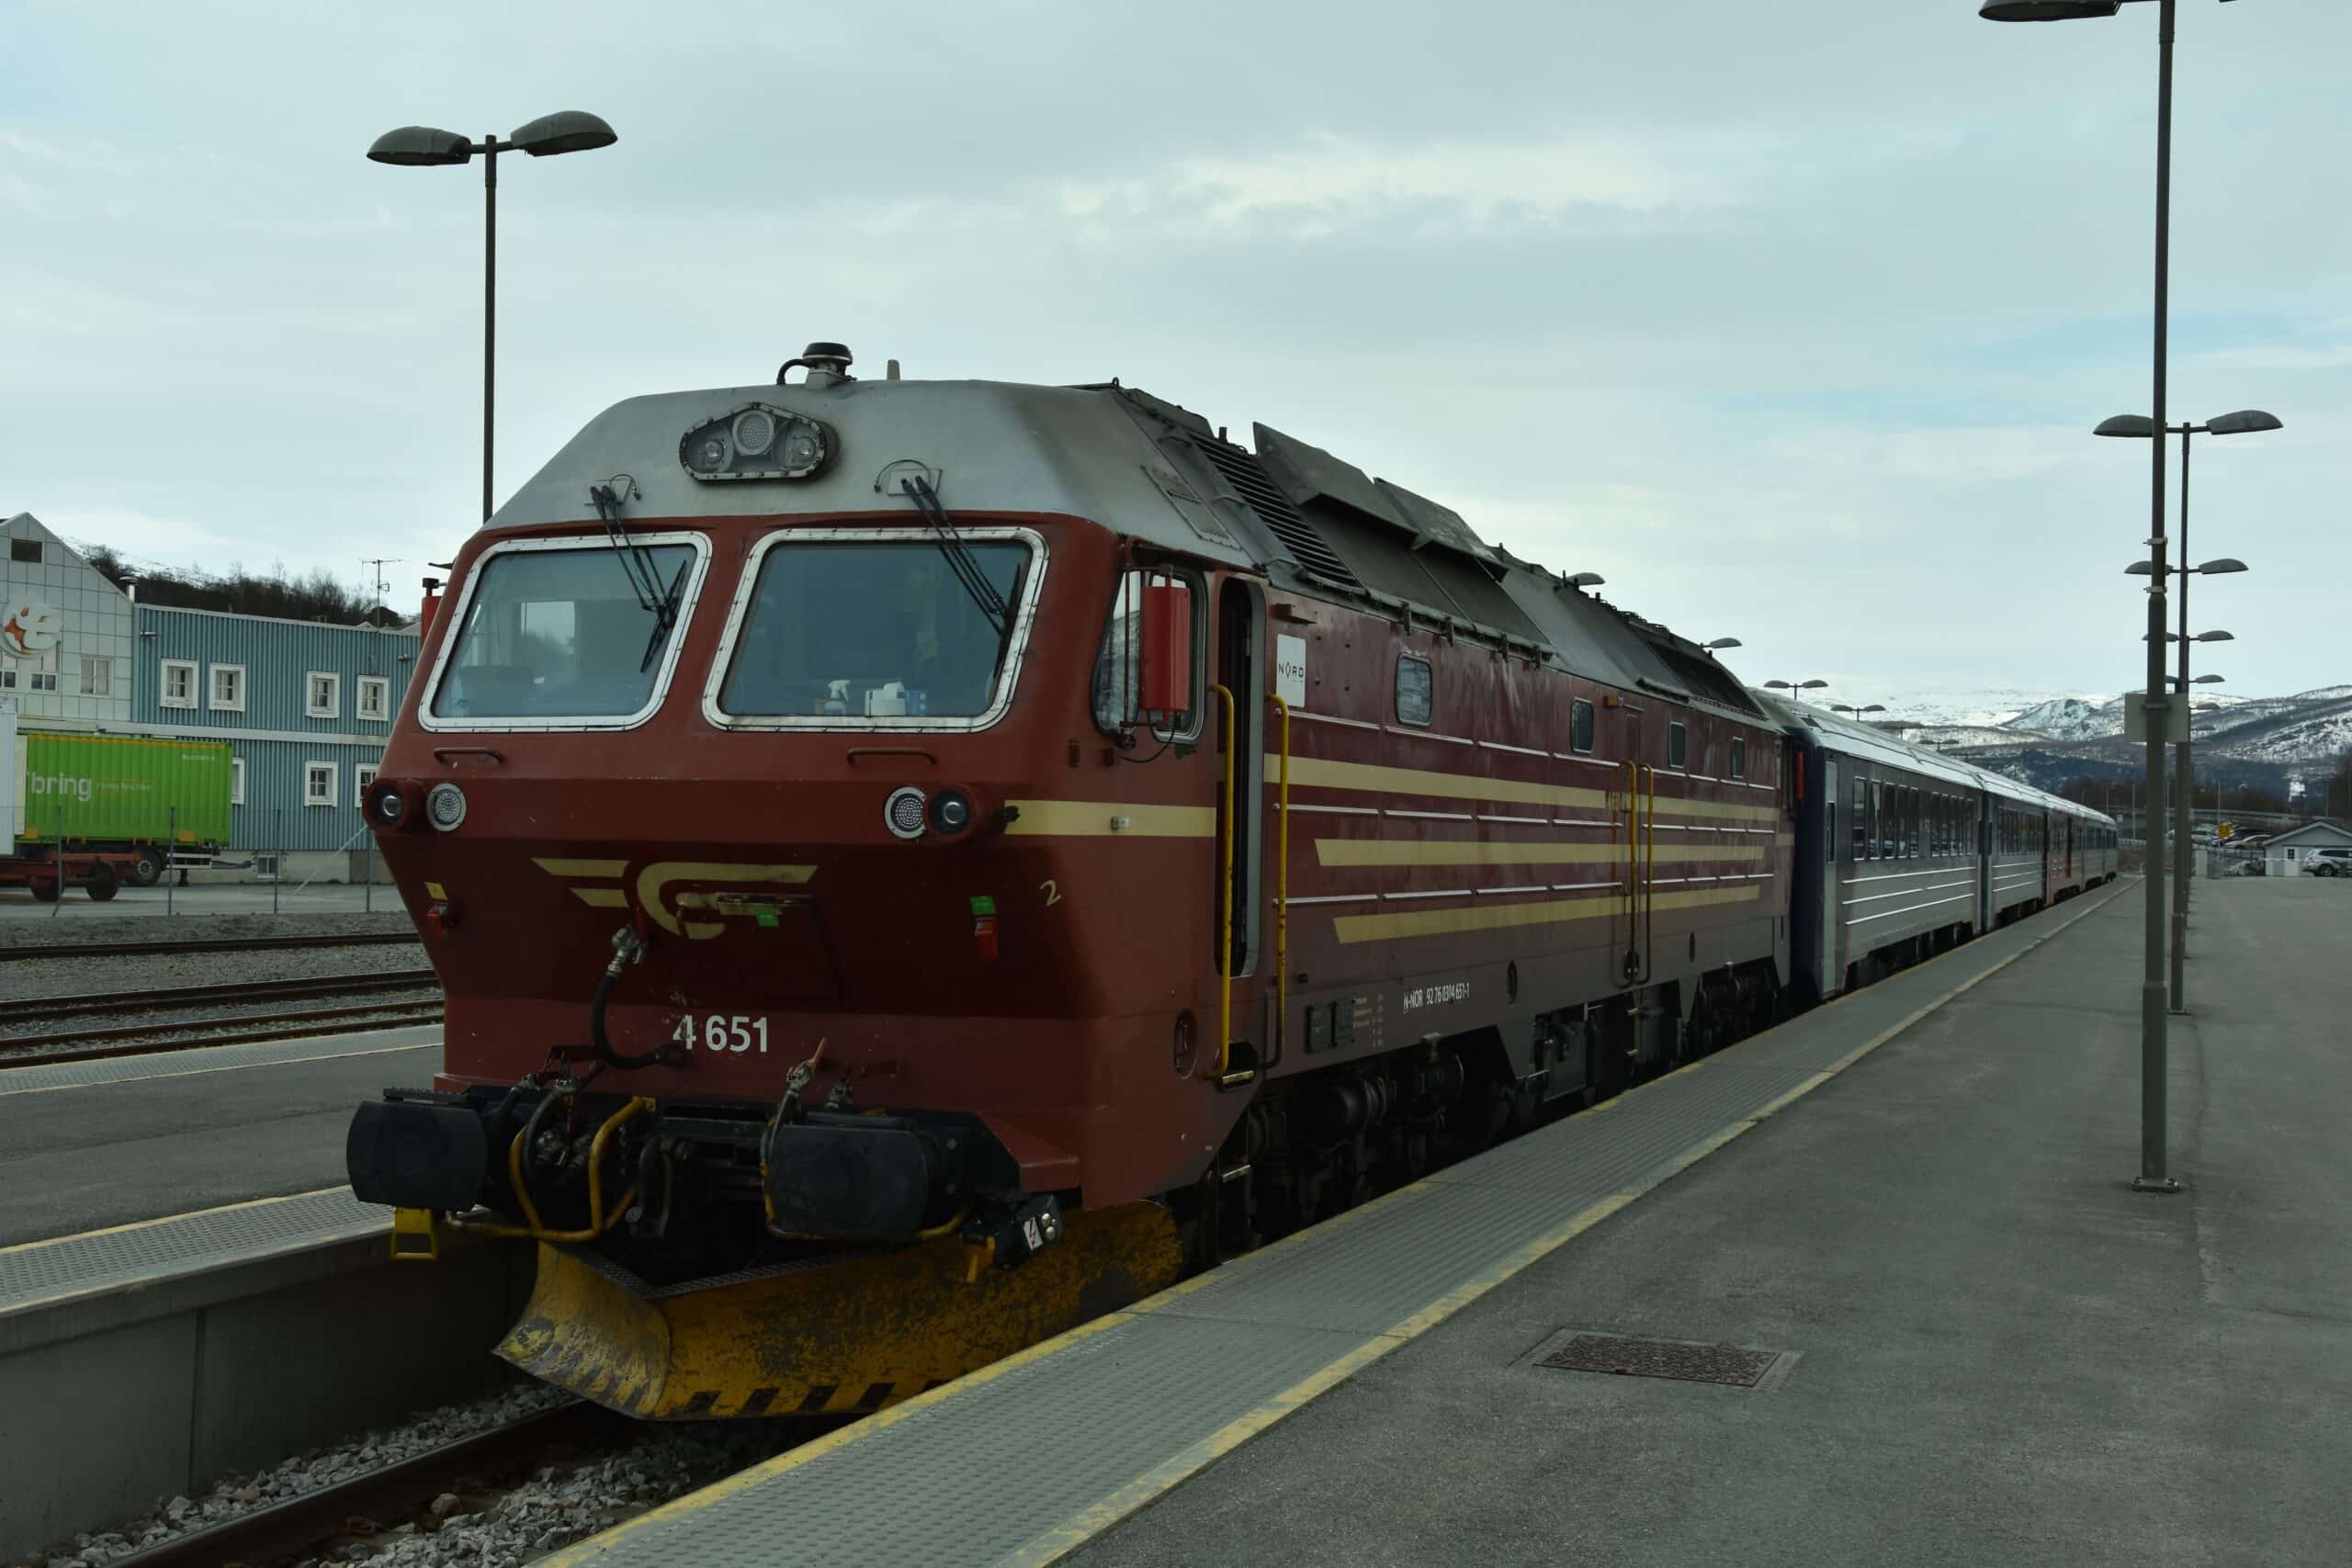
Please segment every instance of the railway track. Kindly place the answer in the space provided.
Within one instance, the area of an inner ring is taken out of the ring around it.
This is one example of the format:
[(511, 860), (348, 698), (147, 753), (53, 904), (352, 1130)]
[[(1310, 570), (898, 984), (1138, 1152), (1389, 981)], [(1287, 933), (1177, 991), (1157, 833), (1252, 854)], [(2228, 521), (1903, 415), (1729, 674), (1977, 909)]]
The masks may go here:
[(255, 953), (284, 949), (377, 945), (403, 942), (415, 943), (419, 939), (412, 930), (390, 931), (181, 940), (107, 942), (64, 944), (23, 944), (0, 947), (0, 962), (142, 955), (173, 955), (209, 953)]
[(438, 1495), (452, 1491), (473, 1501), (518, 1476), (529, 1476), (546, 1464), (613, 1450), (647, 1439), (647, 1427), (585, 1401), (540, 1411), (449, 1442), (412, 1458), (342, 1480), (112, 1560), (115, 1568), (214, 1568), (228, 1562), (251, 1565), (335, 1555), (344, 1540), (383, 1534), (403, 1522), (431, 1523), (430, 1506)]
[(0, 1024), (78, 1016), (110, 1016), (326, 998), (347, 998), (344, 1005), (269, 1010), (225, 1015), (151, 1017), (86, 1028), (0, 1036), (0, 1053), (19, 1053), (13, 1065), (52, 1065), (230, 1043), (244, 1043), (436, 1020), (443, 1010), (441, 997), (403, 995), (436, 986), (435, 972), (424, 968), (283, 980), (33, 998), (0, 1003)]

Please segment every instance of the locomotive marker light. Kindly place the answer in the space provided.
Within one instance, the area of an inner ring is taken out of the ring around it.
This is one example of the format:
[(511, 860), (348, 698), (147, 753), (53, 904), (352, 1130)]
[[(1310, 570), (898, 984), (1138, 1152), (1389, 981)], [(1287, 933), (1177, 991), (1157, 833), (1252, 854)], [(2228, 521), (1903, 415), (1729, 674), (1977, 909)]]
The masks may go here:
[[(2186, 942), (2190, 884), (2190, 825), (2192, 784), (2191, 739), (2185, 728), (2175, 743), (2175, 795), (2172, 828), (2175, 852), (2168, 1009), (2172, 1014), (2186, 1014), (2185, 975)], [(2165, 427), (2181, 439), (2179, 530), (2182, 557), (2188, 553), (2191, 442), (2195, 434), (2222, 435), (2257, 433), (2283, 428), (2282, 421), (2263, 410), (2242, 410), (2211, 418), (2202, 424), (2186, 423)], [(2190, 574), (2218, 574), (2246, 570), (2244, 563), (2226, 558), (2198, 566), (2169, 569), (2181, 579), (2177, 634), (2165, 633), (2162, 640), (2181, 643), (2177, 684), (2187, 684), (2190, 669), (2188, 643), (2188, 579)], [(2104, 436), (2154, 440), (2157, 429), (2154, 420), (2136, 415), (2119, 415), (2102, 422), (2093, 433)], [(2197, 640), (2228, 640), (2224, 633)], [(2161, 661), (2152, 657), (2152, 669)]]
[(528, 121), (503, 142), (492, 133), (479, 143), (469, 142), (462, 134), (430, 127), (406, 126), (384, 133), (368, 148), (368, 159), (386, 165), (417, 167), (462, 165), (477, 152), (484, 155), (485, 207), (483, 353), (482, 518), (486, 523), (492, 514), (497, 154), (503, 151), (521, 151), (535, 158), (603, 148), (617, 141), (616, 134), (603, 118), (583, 111), (560, 111)]
[[(2152, 826), (2145, 831), (2146, 907), (2143, 981), (2142, 1151), (2140, 1174), (2132, 1181), (2133, 1190), (2171, 1193), (2180, 1187), (2166, 1172), (2166, 1092), (2167, 1021), (2165, 970), (2165, 922), (2161, 798), (2163, 784), (2163, 645), (2165, 563), (2165, 456), (2162, 442), (2152, 442), (2149, 650), (2143, 700), (2150, 722), (2146, 765)], [(2154, 268), (2152, 430), (2165, 428), (2167, 353), (2173, 71), (2177, 0), (2156, 0), (2160, 6)], [(1983, 0), (1979, 17), (1998, 22), (2037, 22), (2112, 17), (2128, 0)]]

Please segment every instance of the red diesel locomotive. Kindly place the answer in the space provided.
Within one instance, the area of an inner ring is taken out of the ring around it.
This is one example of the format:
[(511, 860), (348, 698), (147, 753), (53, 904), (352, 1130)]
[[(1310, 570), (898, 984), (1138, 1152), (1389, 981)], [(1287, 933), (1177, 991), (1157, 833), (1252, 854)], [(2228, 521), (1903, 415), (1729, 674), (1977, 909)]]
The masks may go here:
[(1251, 451), (1184, 410), (1131, 389), (855, 378), (839, 345), (810, 344), (799, 381), (631, 399), (594, 419), (462, 550), (366, 809), (447, 990), (446, 1064), (436, 1082), (360, 1108), (348, 1145), (355, 1190), (402, 1211), (397, 1244), (427, 1254), (441, 1224), (538, 1239), (539, 1292), (504, 1352), (544, 1377), (651, 1417), (884, 1404), (1524, 1125), (1758, 1028), (1783, 1006), (1794, 806), (1779, 722), (1703, 649), (1481, 539), (1449, 509), (1261, 425)]

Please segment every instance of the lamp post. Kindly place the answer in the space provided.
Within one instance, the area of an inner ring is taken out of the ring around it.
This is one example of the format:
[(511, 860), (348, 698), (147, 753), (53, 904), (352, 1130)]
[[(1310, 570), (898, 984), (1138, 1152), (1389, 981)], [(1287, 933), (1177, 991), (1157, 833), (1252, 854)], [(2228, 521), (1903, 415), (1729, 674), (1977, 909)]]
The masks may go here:
[(1871, 704), (1863, 705), (1830, 705), (1833, 711), (1849, 714), (1860, 721), (1864, 715), (1887, 711), (1883, 705)]
[[(2284, 428), (2278, 417), (2261, 410), (2241, 410), (2208, 420), (2204, 424), (2186, 423), (2165, 427), (2166, 433), (2179, 434), (2181, 445), (2179, 546), (2184, 564), (2174, 570), (2181, 579), (2177, 607), (2179, 633), (2169, 639), (2179, 643), (2179, 676), (2184, 682), (2188, 675), (2188, 575), (2245, 570), (2244, 563), (2225, 558), (2193, 568), (2188, 567), (2191, 442), (2196, 434), (2224, 435), (2272, 431)], [(2191, 742), (2186, 731), (2176, 748), (2175, 793), (2175, 875), (2168, 1010), (2174, 1014), (2185, 1013), (2185, 941), (2191, 879), (2188, 837), (2191, 780)], [(2158, 431), (2154, 420), (2127, 415), (2109, 418), (2095, 429), (2096, 435), (2154, 439)], [(2223, 640), (2209, 635), (2201, 640)]]
[(465, 164), (477, 152), (484, 157), (485, 222), (483, 354), (482, 518), (487, 522), (492, 512), (492, 459), (494, 383), (497, 154), (503, 151), (521, 151), (536, 158), (601, 148), (615, 143), (617, 136), (602, 118), (581, 111), (560, 111), (526, 123), (503, 141), (492, 133), (476, 144), (458, 133), (424, 126), (401, 127), (379, 137), (366, 154), (372, 161), (397, 166), (442, 166)]
[[(2164, 451), (2162, 442), (2152, 441), (2149, 633), (2151, 637), (2143, 701), (2149, 721), (2146, 761), (2150, 827), (2146, 831), (2146, 913), (2142, 994), (2142, 1158), (2134, 1190), (2170, 1193), (2179, 1189), (2166, 1170), (2166, 1012), (2165, 970), (2164, 863), (2157, 825), (2162, 789), (2164, 686), (2163, 645), (2165, 570)], [(2165, 430), (2167, 354), (2172, 86), (2177, 0), (2154, 0), (2160, 8), (2154, 276), (2152, 424)], [(1983, 0), (1980, 17), (2001, 22), (2038, 22), (2112, 17), (2124, 4), (2147, 0)]]
[(1780, 690), (1789, 692), (1793, 701), (1803, 701), (1797, 694), (1806, 690), (1826, 689), (1829, 683), (1825, 680), (1815, 679), (1799, 682), (1792, 682), (1779, 680), (1767, 681), (1763, 683), (1768, 689)]

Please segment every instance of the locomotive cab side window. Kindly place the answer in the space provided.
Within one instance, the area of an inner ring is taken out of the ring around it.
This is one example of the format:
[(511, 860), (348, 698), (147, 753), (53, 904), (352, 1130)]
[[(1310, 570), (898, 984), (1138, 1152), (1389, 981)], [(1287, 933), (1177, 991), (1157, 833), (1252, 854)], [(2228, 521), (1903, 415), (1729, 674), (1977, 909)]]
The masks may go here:
[(1428, 661), (1408, 655), (1399, 655), (1396, 665), (1395, 686), (1395, 710), (1398, 723), (1425, 728), (1431, 722), (1433, 708), (1433, 681), (1431, 666)]
[(1591, 702), (1582, 699), (1573, 699), (1571, 708), (1571, 726), (1570, 743), (1572, 751), (1581, 754), (1592, 752), (1595, 743), (1595, 708)]
[(1687, 733), (1685, 726), (1679, 722), (1670, 722), (1668, 730), (1669, 766), (1679, 769), (1685, 767), (1687, 753)]
[(634, 536), (627, 550), (599, 541), (506, 542), (487, 550), (469, 575), (459, 622), (440, 663), (423, 721), (427, 728), (517, 729), (605, 727), (636, 722), (652, 712), (673, 663), (709, 547), (702, 535)]

